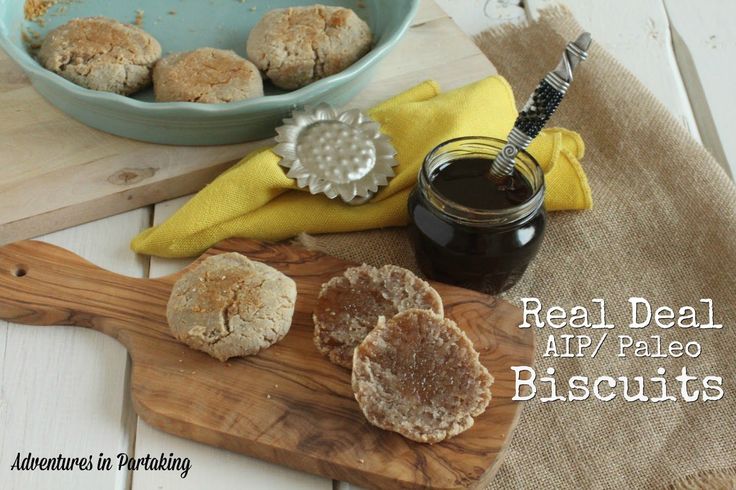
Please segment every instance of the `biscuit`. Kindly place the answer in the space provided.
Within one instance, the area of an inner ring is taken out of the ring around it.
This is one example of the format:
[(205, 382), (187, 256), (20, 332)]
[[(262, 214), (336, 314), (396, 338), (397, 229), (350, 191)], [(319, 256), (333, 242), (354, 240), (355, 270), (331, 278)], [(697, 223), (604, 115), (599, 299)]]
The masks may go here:
[(331, 362), (350, 369), (353, 362), (353, 351), (374, 327), (380, 315), (389, 318), (402, 311), (413, 308), (428, 309), (442, 316), (443, 310), (441, 297), (428, 283), (415, 276), (411, 271), (392, 265), (386, 265), (380, 268), (364, 265), (347, 269), (344, 274), (333, 278), (322, 286), (313, 316), (315, 326), (314, 341), (318, 350), (329, 358)]
[(266, 13), (250, 32), (247, 42), (247, 52), (249, 59), (257, 65), (276, 86), (286, 89), (295, 89), (343, 70), (351, 65), (370, 50), (372, 34), (368, 25), (353, 11), (347, 8), (318, 5), (304, 7), (296, 7), (272, 10)]
[(194, 349), (201, 350), (222, 361), (231, 357), (253, 355), (281, 340), (289, 332), (296, 298), (296, 286), (293, 280), (269, 266), (253, 261), (238, 253), (227, 253), (207, 258), (193, 269), (185, 273), (174, 285), (167, 307), (167, 319), (173, 336)]
[(160, 102), (177, 101), (208, 103), (226, 103), (256, 97), (263, 95), (263, 84), (261, 76), (255, 65), (239, 56), (234, 51), (209, 48), (201, 48), (194, 51), (172, 54), (159, 61), (154, 68), (153, 77), (156, 100)]
[(352, 375), (352, 385), (357, 402), (369, 422), (383, 429), (394, 431), (411, 440), (424, 443), (436, 443), (457, 435), (471, 427), (475, 417), (483, 413), (490, 402), (493, 378), (481, 363), (470, 339), (450, 320), (426, 310), (407, 310), (386, 321), (383, 317), (355, 351)]
[(38, 53), (38, 60), (46, 68), (76, 84), (90, 89), (127, 95), (135, 92), (150, 84), (152, 67), (161, 55), (161, 47), (157, 40), (139, 28), (102, 17), (90, 17), (74, 19), (58, 27), (47, 34)]

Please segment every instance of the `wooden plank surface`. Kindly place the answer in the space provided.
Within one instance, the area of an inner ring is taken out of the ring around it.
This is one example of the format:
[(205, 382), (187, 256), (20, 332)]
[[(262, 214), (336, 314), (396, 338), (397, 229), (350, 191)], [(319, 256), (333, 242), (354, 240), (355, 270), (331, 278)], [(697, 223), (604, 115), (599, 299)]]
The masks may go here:
[(516, 389), (511, 366), (531, 364), (534, 354), (534, 332), (517, 328), (522, 319), (521, 310), (507, 302), (477, 292), (430, 281), (442, 298), (446, 315), (465, 331), (480, 355), (480, 360), (494, 376), (493, 400), (484, 414), (476, 416), (472, 427), (449, 441), (432, 445), (416, 443), (391, 432), (369, 425), (354, 398), (349, 371), (331, 363), (314, 347), (312, 314), (322, 284), (352, 265), (340, 259), (294, 246), (242, 239), (224, 241), (208, 251), (206, 255), (236, 251), (278, 269), (295, 281), (298, 293), (291, 328), (285, 338), (257, 355), (220, 362), (173, 339), (166, 321), (166, 307), (172, 286), (179, 275), (143, 280), (110, 273), (61, 248), (35, 241), (19, 242), (0, 248), (0, 318), (32, 325), (56, 323), (86, 327), (117, 338), (127, 349), (132, 359), (130, 386), (135, 411), (148, 423), (168, 432), (315, 474), (337, 477), (374, 488), (434, 488), (453, 489), (486, 484), (497, 470), (498, 457), (508, 443), (520, 414), (521, 404), (511, 401)]
[[(0, 183), (0, 244), (29, 237), (196, 191), (248, 151), (267, 143), (259, 142), (226, 146), (193, 148), (156, 145), (131, 141), (94, 130), (68, 118), (41, 98), (4, 54), (0, 54), (0, 156), (5, 178)], [(475, 46), (431, 0), (423, 0), (417, 17), (403, 40), (378, 66), (373, 82), (351, 102), (352, 106), (367, 107), (428, 78), (436, 78), (445, 87), (457, 86), (493, 73), (492, 67)]]
[(537, 19), (539, 10), (562, 4), (568, 7), (581, 25), (592, 33), (594, 41), (599, 43), (615, 56), (623, 65), (634, 73), (683, 123), (697, 137), (697, 129), (685, 88), (679, 76), (678, 67), (673, 50), (668, 18), (661, 0), (628, 0), (606, 1), (574, 0), (528, 0), (523, 3), (517, 0), (469, 0), (461, 2), (454, 0), (438, 0), (441, 6), (446, 9), (465, 32), (474, 35), (490, 27), (510, 22), (520, 22), (519, 9), (526, 13), (524, 20)]
[(599, 42), (627, 68), (636, 75), (645, 86), (697, 137), (698, 131), (684, 86), (678, 75), (678, 69), (672, 46), (672, 41), (669, 22), (661, 0), (625, 0), (592, 2), (585, 0), (564, 0), (582, 26), (594, 33), (594, 39)]
[(449, 14), (456, 24), (468, 35), (475, 35), (491, 27), (506, 24), (527, 22), (527, 13), (521, 0), (436, 0), (440, 7)]
[(712, 0), (694, 3), (686, 0), (664, 0), (673, 35), (673, 44), (680, 71), (689, 96), (704, 145), (732, 177), (736, 176), (736, 125), (734, 114), (736, 110), (736, 98), (733, 93), (733, 88), (736, 83), (736, 38), (733, 27), (733, 20), (736, 16), (736, 3), (732, 0)]
[[(35, 456), (54, 457), (59, 455), (84, 457), (101, 452), (111, 455), (132, 450), (136, 419), (128, 394), (128, 357), (124, 347), (110, 337), (95, 331), (70, 327), (53, 328), (21, 326), (0, 321), (0, 443), (0, 487), (4, 489), (45, 490), (53, 488), (104, 489), (122, 490), (128, 488), (128, 471), (96, 472), (11, 471), (10, 467), (18, 453), (23, 457), (30, 452)], [(129, 237), (148, 225), (149, 210), (142, 209), (42, 237), (46, 241), (68, 248), (111, 270), (131, 276), (143, 277), (148, 261), (132, 253), (127, 247)]]

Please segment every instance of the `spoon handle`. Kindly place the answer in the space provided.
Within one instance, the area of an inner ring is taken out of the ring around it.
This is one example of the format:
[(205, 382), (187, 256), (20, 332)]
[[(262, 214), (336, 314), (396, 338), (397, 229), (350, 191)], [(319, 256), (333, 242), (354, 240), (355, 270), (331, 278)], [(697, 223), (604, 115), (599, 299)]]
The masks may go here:
[(573, 78), (573, 70), (579, 63), (587, 58), (587, 52), (591, 43), (591, 35), (587, 32), (582, 34), (573, 42), (567, 44), (561, 60), (557, 67), (543, 78), (520, 112), (507, 139), (507, 143), (496, 158), (491, 166), (490, 173), (494, 180), (501, 180), (513, 173), (516, 155), (520, 151), (525, 150), (542, 129), (556, 110), (568, 90)]

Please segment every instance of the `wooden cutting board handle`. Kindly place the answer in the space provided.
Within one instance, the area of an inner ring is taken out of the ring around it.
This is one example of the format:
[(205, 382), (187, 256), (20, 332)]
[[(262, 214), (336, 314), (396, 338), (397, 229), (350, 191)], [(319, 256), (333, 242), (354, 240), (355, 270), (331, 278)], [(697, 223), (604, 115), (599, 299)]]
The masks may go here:
[[(33, 325), (73, 325), (95, 329), (118, 339), (126, 345), (126, 333), (146, 330), (150, 336), (150, 329), (142, 327), (154, 318), (166, 325), (165, 312), (161, 312), (161, 296), (168, 298), (170, 288), (165, 283), (127, 277), (107, 271), (60, 247), (37, 241), (21, 241), (0, 247), (0, 318), (14, 323)], [(135, 321), (143, 316), (148, 321)]]

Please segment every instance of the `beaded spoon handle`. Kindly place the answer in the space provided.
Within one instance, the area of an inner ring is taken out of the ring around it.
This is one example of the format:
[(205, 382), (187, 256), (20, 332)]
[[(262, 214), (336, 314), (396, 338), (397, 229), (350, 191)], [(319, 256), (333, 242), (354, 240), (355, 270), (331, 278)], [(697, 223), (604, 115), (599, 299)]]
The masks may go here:
[(587, 58), (587, 52), (592, 41), (591, 35), (585, 31), (575, 41), (567, 44), (561, 60), (557, 67), (543, 78), (519, 114), (507, 139), (507, 143), (496, 158), (490, 168), (490, 175), (497, 183), (513, 173), (515, 158), (519, 151), (525, 150), (545, 125), (557, 108), (568, 90), (573, 78), (572, 71), (579, 63)]

